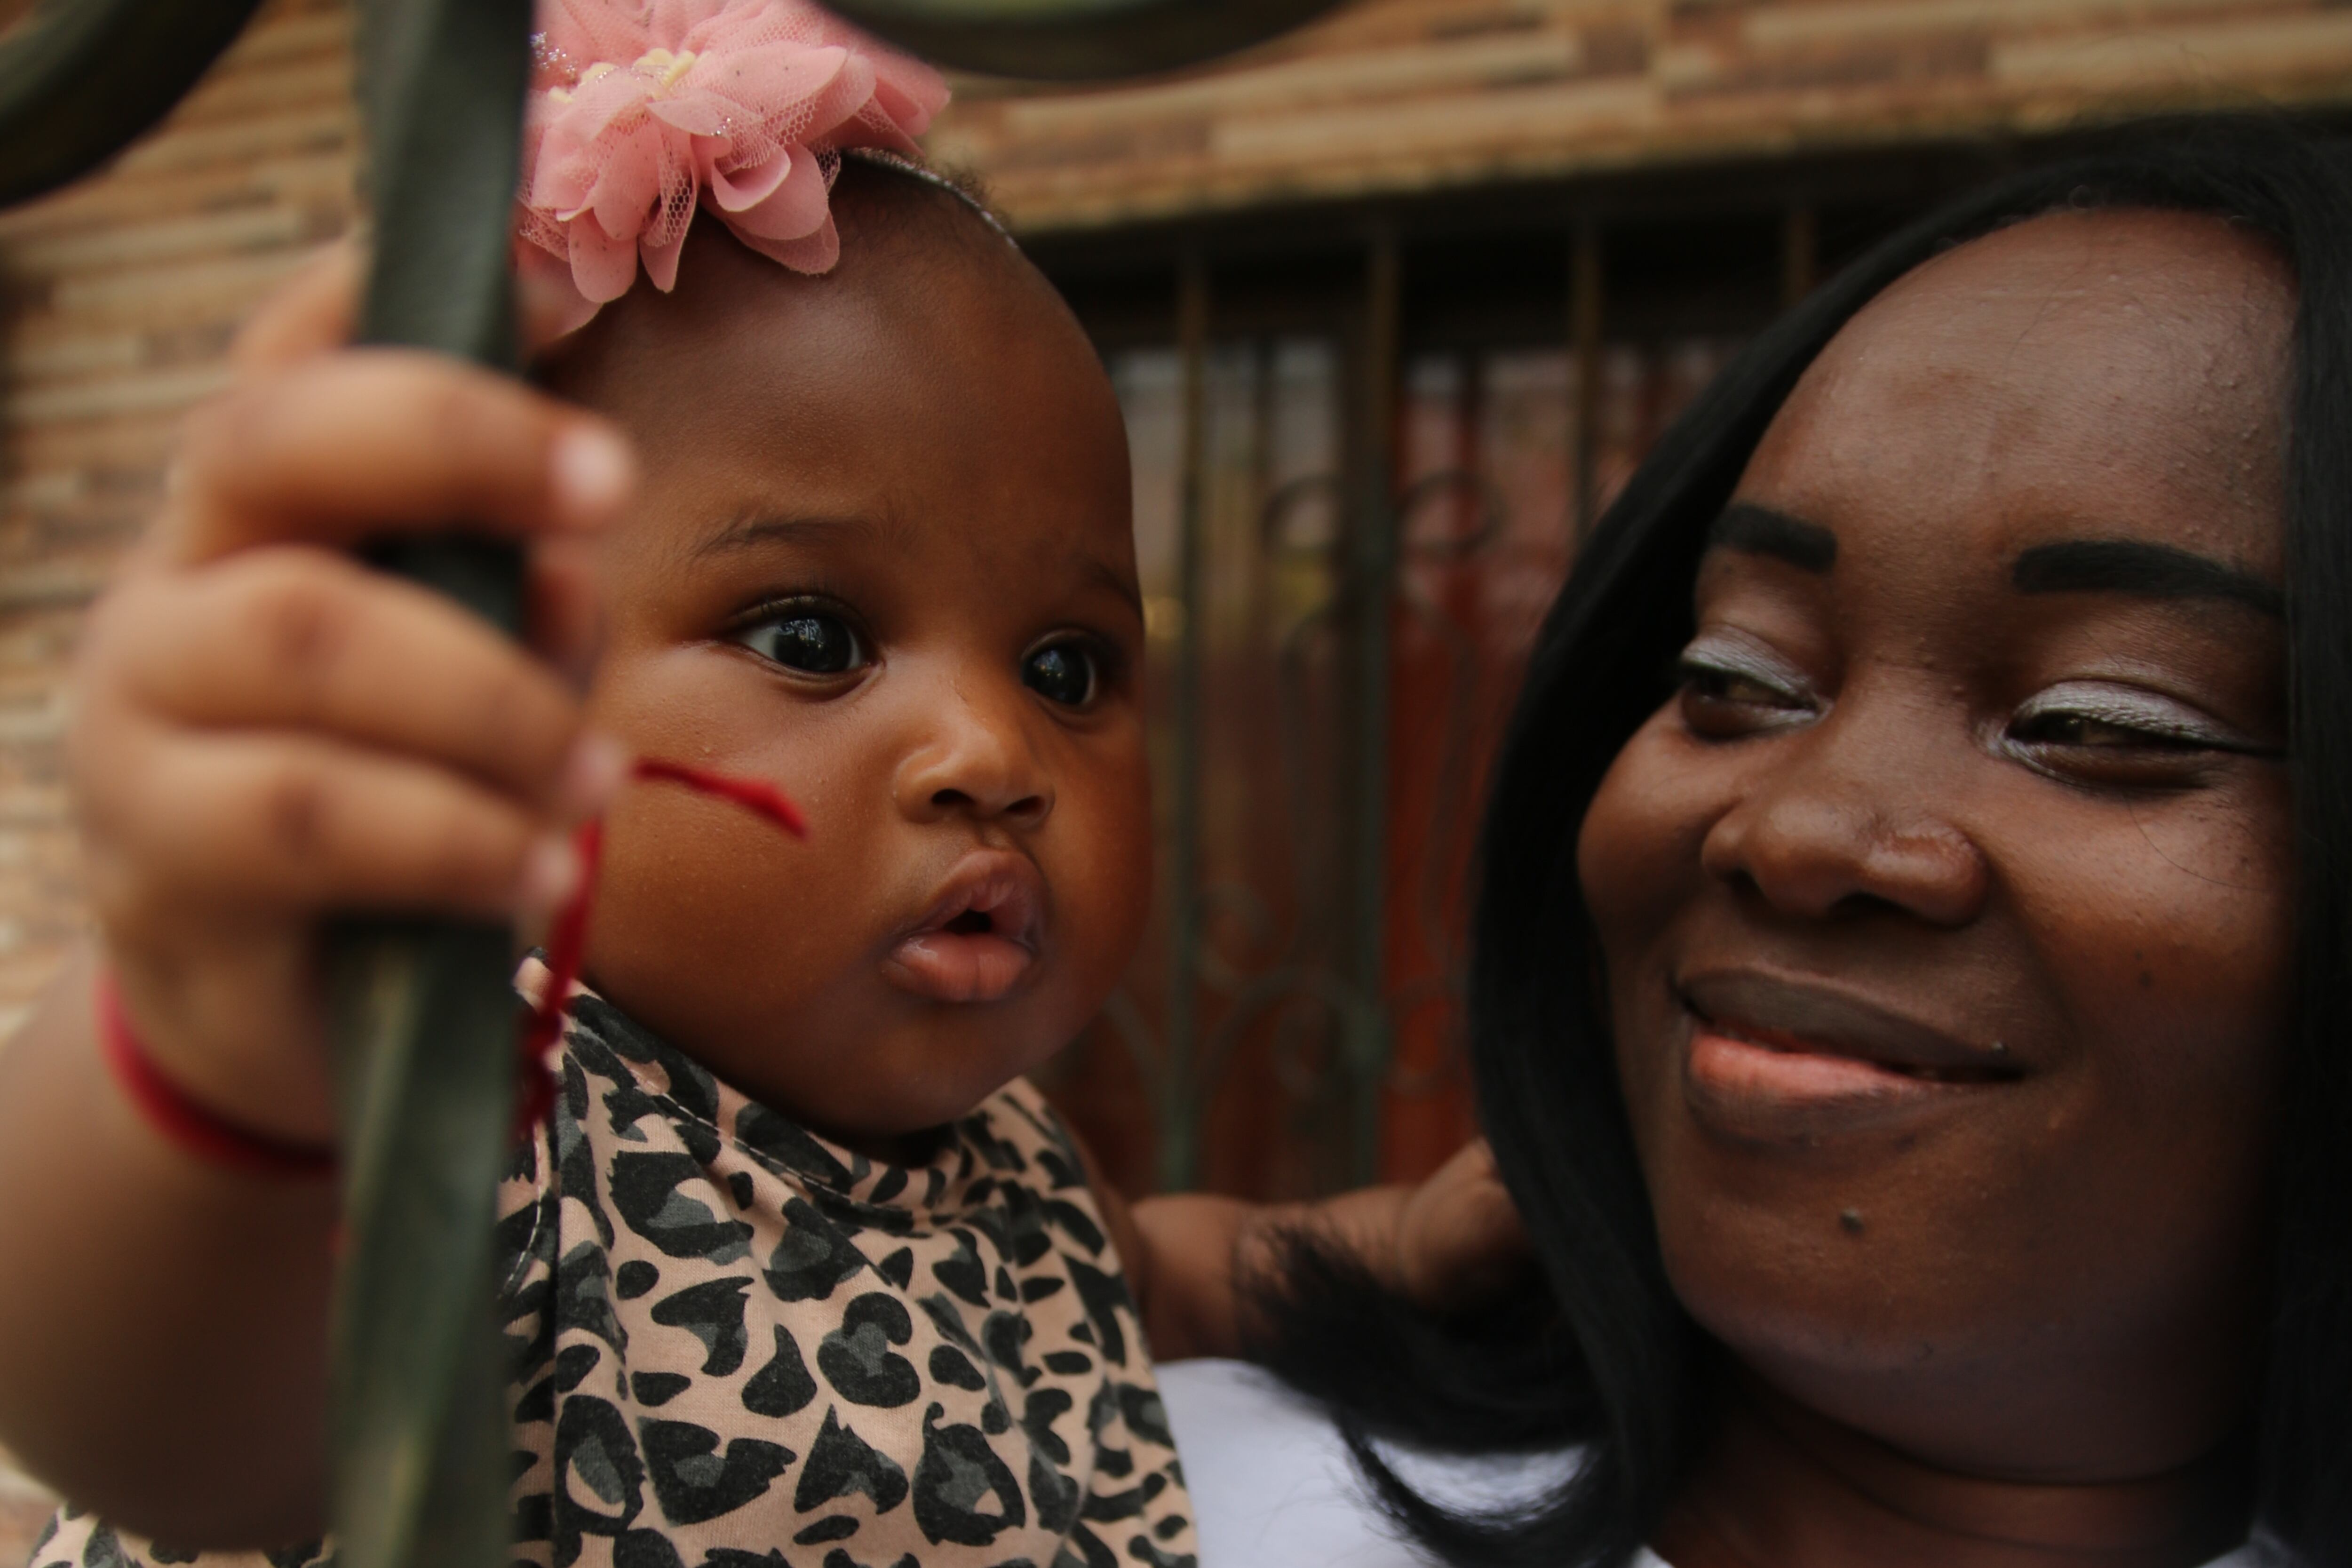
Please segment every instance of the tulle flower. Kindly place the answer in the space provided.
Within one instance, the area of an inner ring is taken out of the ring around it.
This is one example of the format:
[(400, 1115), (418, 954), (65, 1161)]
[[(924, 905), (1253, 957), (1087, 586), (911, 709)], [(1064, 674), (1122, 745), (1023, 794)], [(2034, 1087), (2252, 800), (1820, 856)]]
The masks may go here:
[(877, 147), (909, 155), (949, 92), (937, 72), (861, 35), (805, 0), (540, 0), (534, 80), (527, 112), (518, 239), (519, 264), (564, 284), (577, 299), (563, 329), (578, 326), (632, 286), (639, 265), (660, 290), (673, 289), (684, 240), (698, 206), (707, 207), (747, 246), (802, 273), (824, 273), (837, 261), (840, 245), (828, 202), (842, 148)]

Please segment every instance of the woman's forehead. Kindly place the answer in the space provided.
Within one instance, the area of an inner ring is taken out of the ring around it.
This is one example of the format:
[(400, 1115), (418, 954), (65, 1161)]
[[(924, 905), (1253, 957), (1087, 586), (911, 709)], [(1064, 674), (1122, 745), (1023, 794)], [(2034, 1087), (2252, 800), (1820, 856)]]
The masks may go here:
[(1807, 371), (1752, 458), (1739, 494), (1838, 531), (1923, 528), (1948, 541), (1957, 533), (2008, 555), (2048, 534), (2144, 536), (2222, 557), (2266, 577), (2277, 574), (2294, 288), (2286, 268), (2260, 237), (2204, 215), (2121, 209), (2048, 215), (2005, 228), (1920, 267), (1857, 314)]

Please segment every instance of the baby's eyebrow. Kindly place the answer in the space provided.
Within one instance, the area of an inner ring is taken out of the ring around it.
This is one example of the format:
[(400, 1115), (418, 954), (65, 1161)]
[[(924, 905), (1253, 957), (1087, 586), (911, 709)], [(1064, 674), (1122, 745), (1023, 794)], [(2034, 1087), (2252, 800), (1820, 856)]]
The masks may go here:
[(869, 525), (862, 519), (845, 517), (779, 517), (754, 515), (735, 520), (697, 545), (692, 554), (698, 559), (773, 542), (808, 544), (838, 540), (845, 535), (869, 531)]
[(1087, 574), (1100, 585), (1108, 588), (1139, 615), (1142, 615), (1143, 605), (1139, 591), (1131, 577), (1098, 559), (1089, 558), (1087, 563)]

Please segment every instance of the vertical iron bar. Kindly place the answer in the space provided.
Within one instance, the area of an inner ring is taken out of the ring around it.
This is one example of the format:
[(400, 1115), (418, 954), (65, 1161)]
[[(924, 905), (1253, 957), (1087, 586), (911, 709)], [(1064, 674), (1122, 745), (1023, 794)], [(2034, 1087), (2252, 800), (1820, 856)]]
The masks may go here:
[(1181, 369), (1178, 572), (1181, 614), (1176, 654), (1172, 796), (1172, 837), (1170, 871), (1171, 946), (1164, 1072), (1165, 1096), (1160, 1152), (1161, 1191), (1180, 1192), (1192, 1189), (1199, 1178), (1201, 1126), (1207, 1087), (1199, 1080), (1199, 964), (1203, 935), (1199, 891), (1203, 732), (1202, 698), (1205, 605), (1205, 531), (1207, 443), (1206, 353), (1210, 296), (1206, 259), (1197, 241), (1187, 244), (1181, 255), (1177, 295), (1177, 324)]
[[(331, 1520), (343, 1568), (503, 1568), (510, 1554), (505, 1352), (492, 1316), (497, 1180), (508, 1156), (518, 1023), (512, 934), (502, 921), (368, 920), (347, 921), (331, 938), (328, 969), (344, 1131), (343, 1219), (350, 1244), (339, 1278), (334, 1329)], [(361, 0), (358, 59), (375, 252), (360, 324), (363, 341), (431, 349), (504, 369), (516, 365), (509, 277), (509, 230), (530, 60), (530, 0)], [(385, 542), (365, 552), (375, 564), (435, 587), (510, 632), (521, 626), (523, 570), (520, 552), (506, 543), (455, 533)]]
[(1784, 210), (1781, 229), (1781, 300), (1784, 310), (1798, 305), (1812, 290), (1817, 274), (1817, 226), (1815, 211), (1811, 203), (1797, 199)]
[(1589, 217), (1577, 222), (1571, 241), (1570, 334), (1575, 374), (1573, 420), (1574, 464), (1574, 540), (1580, 545), (1597, 519), (1599, 494), (1597, 466), (1602, 399), (1602, 342), (1605, 277), (1598, 224)]
[(1367, 254), (1360, 419), (1355, 514), (1349, 554), (1349, 602), (1355, 610), (1354, 752), (1357, 776), (1352, 892), (1355, 914), (1349, 961), (1356, 1016), (1344, 1025), (1352, 1102), (1351, 1180), (1365, 1184), (1378, 1178), (1382, 1110), (1392, 1032), (1385, 1004), (1387, 813), (1391, 659), (1391, 616), (1397, 564), (1394, 448), (1402, 300), (1402, 259), (1394, 226), (1384, 221), (1371, 235)]

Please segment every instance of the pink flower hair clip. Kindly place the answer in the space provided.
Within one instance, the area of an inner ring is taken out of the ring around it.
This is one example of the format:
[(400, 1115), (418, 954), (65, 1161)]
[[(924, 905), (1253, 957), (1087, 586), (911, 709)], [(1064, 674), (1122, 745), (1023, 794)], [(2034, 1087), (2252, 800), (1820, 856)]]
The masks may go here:
[(828, 202), (842, 151), (863, 147), (917, 157), (919, 137), (950, 96), (943, 79), (929, 68), (866, 38), (806, 0), (541, 0), (534, 81), (526, 122), (518, 230), (518, 265), (561, 286), (574, 306), (559, 326), (569, 332), (632, 287), (639, 265), (660, 290), (674, 289), (681, 249), (698, 206), (708, 206), (744, 245), (804, 274), (829, 271), (841, 248)]

